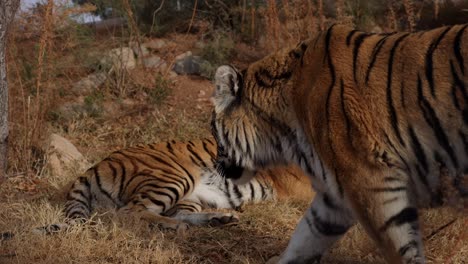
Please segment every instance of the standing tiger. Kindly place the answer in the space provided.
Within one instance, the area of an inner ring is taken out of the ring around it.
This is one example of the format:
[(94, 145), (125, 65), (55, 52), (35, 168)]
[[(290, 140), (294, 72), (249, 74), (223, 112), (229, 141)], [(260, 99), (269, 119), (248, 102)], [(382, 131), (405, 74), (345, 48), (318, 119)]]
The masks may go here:
[[(310, 200), (312, 196), (309, 180), (297, 167), (279, 167), (259, 172), (258, 176), (247, 184), (242, 186), (234, 185), (231, 180), (221, 177), (217, 172), (214, 165), (217, 146), (213, 138), (206, 139), (183, 142), (170, 141), (163, 143), (136, 146), (114, 152), (91, 168), (74, 182), (68, 193), (65, 208), (65, 215), (68, 222), (87, 219), (95, 207), (118, 208), (119, 212), (135, 215), (165, 228), (183, 230), (190, 224), (196, 225), (211, 224), (218, 225), (238, 221), (238, 217), (230, 213), (212, 212), (201, 212), (203, 208), (220, 208), (235, 209), (246, 203), (254, 203), (262, 201), (288, 197), (304, 200)], [(40, 233), (49, 233), (58, 231), (68, 226), (68, 224), (55, 224), (35, 229)], [(280, 173), (282, 177), (272, 177)]]
[(254, 63), (241, 73), (228, 65), (217, 68), (215, 79), (216, 88), (213, 99), (214, 107), (212, 130), (218, 145), (218, 169), (226, 177), (244, 181), (253, 177), (255, 169), (267, 167), (272, 164), (298, 164), (308, 174), (317, 193), (314, 200), (297, 227), (285, 251), (279, 259), (279, 263), (308, 263), (319, 262), (324, 252), (358, 220), (376, 243), (389, 263), (425, 263), (423, 246), (418, 223), (418, 207), (440, 205), (442, 198), (441, 171), (447, 171), (450, 184), (466, 202), (468, 195), (467, 180), (463, 173), (468, 169), (468, 25), (458, 25), (414, 33), (371, 34), (336, 25), (292, 48), (282, 50)]

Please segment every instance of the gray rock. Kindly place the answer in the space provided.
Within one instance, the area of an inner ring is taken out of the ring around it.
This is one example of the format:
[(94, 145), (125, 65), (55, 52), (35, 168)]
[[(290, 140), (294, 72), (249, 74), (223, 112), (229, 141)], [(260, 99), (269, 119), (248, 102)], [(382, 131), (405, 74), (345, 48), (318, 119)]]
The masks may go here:
[(157, 50), (161, 49), (167, 46), (167, 42), (165, 40), (161, 39), (153, 39), (143, 44), (145, 47), (150, 49)]
[(178, 74), (181, 75), (203, 75), (204, 69), (206, 68), (210, 68), (207, 66), (211, 65), (209, 62), (203, 59), (199, 56), (187, 56), (182, 59), (177, 60), (174, 64), (173, 70)]
[(57, 134), (52, 134), (49, 138), (47, 146), (48, 159), (48, 165), (53, 175), (61, 176), (65, 173), (69, 172), (73, 169), (81, 171), (87, 168), (89, 165), (84, 157), (77, 149), (72, 143), (63, 137)]
[(177, 55), (174, 59), (176, 61), (181, 60), (187, 57), (192, 56), (192, 52), (191, 51), (187, 51), (187, 52)]
[(167, 67), (167, 63), (159, 57), (157, 56), (151, 56), (149, 57), (143, 58), (143, 63), (146, 68), (165, 68)]
[(177, 73), (172, 70), (168, 73), (168, 77), (171, 79), (173, 79), (177, 77), (179, 75)]
[(123, 48), (117, 48), (109, 51), (100, 61), (101, 65), (106, 68), (113, 70), (128, 69), (126, 70), (132, 69), (136, 67), (136, 61), (135, 56), (131, 48), (125, 47), (121, 47)]
[(139, 46), (137, 42), (132, 42), (130, 45), (134, 53), (138, 58), (142, 58), (150, 55), (150, 52), (147, 47), (143, 44)]
[(88, 94), (105, 82), (106, 78), (106, 74), (102, 73), (94, 73), (96, 74), (91, 74), (84, 78), (74, 84), (73, 83), (72, 89), (73, 93), (78, 94)]

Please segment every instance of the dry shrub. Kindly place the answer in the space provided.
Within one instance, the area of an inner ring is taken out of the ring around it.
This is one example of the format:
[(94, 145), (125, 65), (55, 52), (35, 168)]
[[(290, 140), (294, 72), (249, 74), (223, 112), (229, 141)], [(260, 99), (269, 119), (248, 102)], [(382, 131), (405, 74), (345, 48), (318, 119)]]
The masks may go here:
[(264, 8), (258, 9), (259, 17), (264, 17), (265, 34), (261, 37), (265, 38), (259, 41), (261, 46), (265, 46), (269, 53), (283, 47), (294, 45), (300, 41), (309, 37), (320, 30), (324, 30), (334, 23), (344, 24), (349, 25), (353, 25), (353, 20), (349, 13), (350, 8), (345, 1), (335, 1), (333, 5), (325, 5), (324, 1), (320, 0), (316, 1), (310, 0), (285, 0), (279, 1), (269, 0)]
[[(36, 169), (35, 173), (41, 170), (34, 165), (36, 160), (41, 158), (39, 153), (35, 150), (39, 149), (38, 145), (43, 136), (42, 132), (46, 129), (44, 119), (46, 110), (50, 104), (52, 83), (51, 85), (52, 60), (53, 58), (52, 49), (53, 27), (54, 23), (53, 14), (53, 1), (48, 1), (48, 3), (38, 9), (29, 17), (22, 17), (17, 25), (23, 25), (12, 31), (12, 36), (8, 45), (9, 79), (11, 90), (10, 97), (11, 106), (10, 110), (11, 122), (11, 144), (10, 165), (15, 172), (22, 171), (28, 173), (29, 170)], [(29, 41), (23, 39), (17, 40), (18, 34), (21, 30), (30, 31), (22, 36), (29, 35), (34, 39), (27, 48), (17, 46), (21, 41)]]
[(261, 16), (265, 17), (265, 39), (262, 44), (270, 51), (274, 51), (282, 47), (293, 45), (309, 36), (320, 29), (321, 26), (325, 27), (325, 18), (323, 14), (323, 10), (316, 6), (312, 1), (306, 0), (284, 0), (279, 3), (273, 0), (267, 1), (265, 9), (259, 9)]
[[(49, 0), (42, 4), (37, 6), (30, 12), (19, 13), (11, 32), (7, 50), (8, 68), (8, 80), (10, 84), (10, 166), (9, 175), (18, 175), (40, 176), (43, 172), (44, 154), (42, 150), (43, 142), (53, 128), (49, 122), (54, 110), (64, 102), (74, 100), (77, 96), (70, 91), (73, 84), (88, 74), (100, 71), (99, 61), (104, 53), (112, 48), (121, 47), (124, 41), (128, 42), (128, 38), (116, 35), (95, 36), (89, 27), (85, 25), (80, 25), (70, 19), (70, 15), (77, 15), (95, 10), (95, 6), (89, 5), (73, 7), (67, 6), (66, 2)], [(114, 85), (125, 93), (128, 84), (131, 80), (126, 72), (122, 75), (114, 74)], [(163, 94), (159, 93), (154, 95), (162, 98)]]

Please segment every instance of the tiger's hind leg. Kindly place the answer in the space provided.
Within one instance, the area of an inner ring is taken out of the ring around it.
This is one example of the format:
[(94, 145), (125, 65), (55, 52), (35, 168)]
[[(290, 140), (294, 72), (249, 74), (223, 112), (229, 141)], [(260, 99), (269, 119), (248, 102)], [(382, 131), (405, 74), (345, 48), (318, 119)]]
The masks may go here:
[(203, 206), (199, 203), (194, 201), (188, 200), (182, 200), (167, 212), (164, 214), (178, 220), (194, 225), (203, 225), (218, 226), (230, 224), (238, 222), (239, 218), (235, 215), (230, 213), (214, 212), (200, 212), (203, 210)]
[(343, 236), (350, 227), (354, 224), (354, 220), (349, 211), (336, 204), (327, 193), (317, 193), (315, 198), (296, 228), (285, 251), (280, 258), (273, 258), (267, 263), (319, 263), (324, 252), (336, 241)]
[(188, 228), (187, 224), (179, 220), (169, 217), (162, 215), (162, 208), (151, 202), (146, 201), (141, 199), (141, 197), (137, 197), (132, 200), (125, 206), (120, 208), (119, 212), (129, 215), (138, 217), (149, 222), (149, 223), (158, 225), (165, 229), (170, 229), (175, 230), (178, 232), (184, 232)]
[(353, 208), (361, 223), (369, 234), (376, 242), (388, 263), (421, 264), (425, 263), (421, 236), (418, 224), (418, 214), (416, 205), (411, 202), (408, 186), (409, 177), (403, 171), (390, 169), (385, 169), (381, 171), (371, 170), (360, 173), (361, 178), (365, 182), (360, 182), (359, 186), (355, 185), (349, 185), (350, 191), (353, 195), (352, 200)]

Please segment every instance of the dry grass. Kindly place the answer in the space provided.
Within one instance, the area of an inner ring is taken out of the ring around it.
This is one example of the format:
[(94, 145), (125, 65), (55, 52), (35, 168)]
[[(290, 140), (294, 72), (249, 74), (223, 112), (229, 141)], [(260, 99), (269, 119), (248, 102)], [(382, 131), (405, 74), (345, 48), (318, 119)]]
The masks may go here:
[[(52, 236), (44, 236), (31, 233), (32, 228), (63, 221), (62, 207), (63, 199), (62, 187), (56, 189), (48, 185), (33, 196), (21, 199), (4, 197), (0, 205), (0, 231), (12, 231), (16, 235), (10, 240), (1, 242), (0, 263), (76, 263), (80, 262), (91, 263), (262, 263), (269, 257), (280, 251), (287, 244), (287, 238), (284, 234), (290, 234), (307, 204), (291, 201), (286, 201), (278, 204), (266, 203), (255, 206), (247, 206), (241, 215), (242, 221), (239, 225), (221, 228), (193, 227), (186, 233), (178, 236), (175, 232), (150, 228), (147, 223), (129, 218), (121, 218), (113, 212), (101, 212), (93, 217), (94, 225), (77, 226), (68, 231)], [(58, 183), (62, 186), (74, 176), (70, 175), (67, 179), (49, 177), (48, 182), (54, 185)], [(12, 193), (15, 183), (10, 180), (1, 189), (2, 193)]]
[[(63, 215), (61, 211), (64, 199), (62, 189), (73, 176), (66, 177), (48, 177), (34, 195), (21, 194), (21, 199), (10, 197), (2, 197), (0, 204), (0, 231), (13, 231), (16, 235), (10, 240), (0, 242), (0, 263), (187, 263), (264, 263), (268, 258), (281, 252), (286, 247), (289, 237), (307, 206), (305, 202), (289, 201), (271, 202), (247, 206), (240, 215), (241, 221), (238, 225), (221, 228), (192, 227), (185, 234), (179, 235), (174, 232), (150, 228), (147, 223), (135, 219), (119, 217), (115, 212), (99, 212), (92, 219), (95, 224), (72, 227), (69, 231), (51, 236), (36, 235), (29, 231), (36, 227), (63, 221)], [(468, 257), (467, 231), (468, 217), (463, 217), (449, 209), (422, 211), (422, 218), (426, 252), (428, 263), (463, 263)], [(359, 225), (351, 229), (324, 258), (324, 263), (384, 263), (372, 242), (365, 234)], [(10, 180), (0, 188), (2, 194), (18, 192), (13, 190), (18, 182)]]

